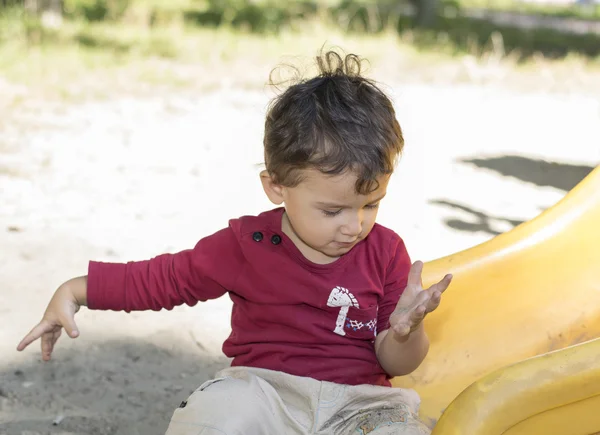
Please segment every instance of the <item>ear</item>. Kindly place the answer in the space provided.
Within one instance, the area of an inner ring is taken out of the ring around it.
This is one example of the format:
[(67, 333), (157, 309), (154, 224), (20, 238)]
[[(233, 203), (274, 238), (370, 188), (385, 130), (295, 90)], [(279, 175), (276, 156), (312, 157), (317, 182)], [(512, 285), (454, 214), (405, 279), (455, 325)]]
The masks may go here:
[(261, 183), (266, 194), (270, 201), (276, 205), (281, 205), (284, 201), (284, 187), (274, 182), (272, 176), (266, 170), (262, 170), (260, 174)]

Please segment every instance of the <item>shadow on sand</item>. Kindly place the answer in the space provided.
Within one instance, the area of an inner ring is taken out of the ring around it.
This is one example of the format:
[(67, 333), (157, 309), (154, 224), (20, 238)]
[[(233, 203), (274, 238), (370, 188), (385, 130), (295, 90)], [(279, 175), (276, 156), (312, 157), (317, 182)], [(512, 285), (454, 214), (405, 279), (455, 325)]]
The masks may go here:
[[(59, 349), (51, 362), (33, 361), (21, 366), (4, 367), (0, 371), (0, 433), (15, 435), (76, 435), (164, 435), (173, 412), (200, 384), (214, 376), (215, 372), (228, 365), (226, 359), (204, 355), (195, 348), (181, 343), (163, 346), (129, 339), (125, 341), (113, 341), (75, 348)], [(59, 424), (52, 423), (61, 416), (63, 417)], [(174, 344), (178, 338), (172, 335), (171, 339)]]

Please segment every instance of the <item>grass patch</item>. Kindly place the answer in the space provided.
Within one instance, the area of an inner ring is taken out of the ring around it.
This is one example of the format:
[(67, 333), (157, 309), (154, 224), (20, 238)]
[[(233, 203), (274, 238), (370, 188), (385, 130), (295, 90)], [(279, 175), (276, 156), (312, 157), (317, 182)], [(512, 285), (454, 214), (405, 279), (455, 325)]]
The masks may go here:
[[(323, 9), (310, 9), (311, 2), (303, 2), (304, 7), (286, 13), (293, 14), (276, 27), (253, 26), (235, 18), (235, 9), (221, 11), (218, 25), (198, 25), (198, 16), (189, 13), (210, 10), (195, 4), (195, 10), (184, 0), (180, 3), (159, 3), (126, 9), (119, 20), (92, 21), (72, 16), (57, 29), (47, 28), (17, 8), (0, 11), (0, 81), (23, 86), (31, 93), (63, 99), (100, 98), (163, 89), (200, 89), (206, 91), (224, 86), (263, 87), (272, 67), (285, 60), (308, 59), (324, 44), (335, 45), (367, 57), (374, 66), (373, 75), (384, 80), (439, 80), (445, 75), (459, 81), (480, 80), (481, 70), (493, 77), (504, 77), (518, 73), (533, 77), (542, 64), (568, 79), (572, 71), (591, 71), (586, 76), (598, 71), (599, 35), (567, 35), (547, 29), (524, 30), (455, 15), (442, 14), (432, 30), (415, 29), (410, 20), (397, 10), (390, 12), (392, 1), (375, 3), (367, 1), (345, 0), (343, 9), (338, 2)], [(561, 59), (562, 63), (548, 62), (549, 58)], [(255, 6), (272, 3), (255, 2)], [(309, 19), (305, 14), (317, 14)]]
[(63, 99), (100, 98), (121, 93), (147, 93), (148, 87), (170, 89), (215, 89), (224, 85), (260, 88), (264, 86), (271, 69), (280, 62), (288, 60), (293, 62), (310, 59), (324, 43), (340, 46), (369, 58), (375, 66), (403, 61), (406, 57), (415, 58), (415, 66), (421, 57), (413, 47), (400, 43), (396, 34), (390, 32), (373, 35), (348, 35), (328, 27), (321, 27), (316, 23), (305, 23), (300, 30), (282, 31), (275, 35), (263, 35), (226, 27), (215, 29), (186, 27), (148, 27), (136, 25), (117, 25), (110, 23), (84, 23), (67, 21), (51, 42), (32, 44), (24, 37), (0, 45), (0, 78), (16, 85), (23, 85), (32, 92)]
[[(288, 32), (299, 33), (317, 23), (337, 32), (364, 35), (374, 35), (387, 32), (397, 32), (400, 39), (413, 41), (420, 50), (445, 50), (452, 53), (461, 54), (485, 51), (494, 35), (500, 34), (507, 54), (513, 52), (519, 57), (526, 59), (539, 53), (549, 58), (561, 58), (573, 53), (592, 58), (600, 57), (600, 33), (575, 34), (548, 27), (525, 28), (512, 23), (499, 24), (489, 17), (475, 17), (469, 14), (465, 7), (487, 4), (488, 0), (443, 0), (436, 22), (428, 29), (415, 28), (406, 2), (394, 0), (330, 0), (326, 2), (311, 0), (207, 0), (201, 1), (179, 0), (172, 2), (121, 0), (110, 2), (103, 0), (74, 0), (70, 2), (84, 9), (77, 13), (72, 11), (67, 14), (68, 19), (60, 29), (49, 29), (17, 8), (0, 9), (0, 45), (20, 40), (23, 45), (70, 45), (96, 50), (106, 50), (120, 54), (131, 53), (168, 58), (182, 57), (181, 49), (194, 31), (212, 29), (269, 37)], [(538, 14), (583, 14), (581, 7), (531, 6), (529, 10)], [(511, 0), (491, 1), (496, 10), (513, 10), (516, 4)], [(594, 16), (600, 18), (599, 6), (593, 6)], [(114, 5), (112, 10), (106, 5)]]

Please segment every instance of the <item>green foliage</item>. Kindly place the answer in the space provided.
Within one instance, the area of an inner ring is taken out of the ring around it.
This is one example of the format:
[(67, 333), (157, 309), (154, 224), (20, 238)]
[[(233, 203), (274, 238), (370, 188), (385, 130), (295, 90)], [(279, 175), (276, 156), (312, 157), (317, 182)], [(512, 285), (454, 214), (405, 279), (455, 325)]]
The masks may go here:
[[(61, 42), (67, 40), (94, 50), (107, 49), (118, 53), (132, 50), (167, 57), (175, 56), (178, 45), (177, 40), (162, 39), (142, 44), (138, 33), (125, 41), (111, 31), (100, 32), (84, 27), (90, 23), (133, 27), (148, 29), (175, 28), (196, 29), (200, 27), (220, 27), (258, 34), (276, 34), (284, 30), (294, 30), (305, 22), (320, 21), (340, 30), (357, 34), (371, 34), (393, 29), (405, 40), (411, 40), (418, 47), (426, 49), (448, 48), (457, 53), (480, 53), (489, 48), (493, 34), (496, 46), (500, 40), (503, 51), (525, 60), (539, 52), (549, 57), (566, 57), (570, 52), (592, 57), (600, 56), (600, 34), (574, 34), (546, 28), (523, 29), (513, 25), (497, 25), (488, 19), (468, 17), (464, 8), (494, 4), (497, 9), (509, 10), (514, 0), (440, 0), (437, 19), (428, 29), (416, 28), (411, 13), (415, 0), (155, 0), (64, 0), (65, 14), (68, 22), (75, 23), (78, 29), (65, 37), (65, 31), (45, 29), (37, 18), (25, 13), (22, 7), (0, 7), (0, 45), (4, 41), (25, 40), (28, 44), (47, 43), (59, 38)], [(539, 9), (535, 12), (545, 17), (549, 14), (582, 18), (584, 13), (589, 14), (588, 18), (600, 19), (599, 9), (564, 8)], [(532, 8), (520, 12), (534, 13)]]
[(261, 1), (243, 0), (232, 0), (228, 1), (208, 0), (203, 8), (189, 8), (184, 13), (185, 21), (190, 24), (210, 27), (227, 26), (234, 28), (247, 30), (256, 33), (274, 33), (292, 25), (295, 21), (313, 18), (317, 14), (318, 6), (315, 1), (287, 1), (265, 0)]
[(255, 33), (275, 33), (286, 28), (293, 28), (295, 24), (308, 20), (319, 19), (324, 19), (336, 26), (346, 30), (376, 33), (388, 28), (390, 24), (394, 27), (406, 6), (406, 0), (344, 0), (326, 1), (304, 0), (233, 0), (227, 1), (207, 0), (202, 7), (189, 8), (184, 13), (186, 22), (193, 25), (213, 27), (226, 26), (237, 29), (241, 29)]
[(102, 21), (116, 21), (121, 19), (131, 4), (131, 0), (64, 0), (64, 5), (65, 13), (68, 17), (84, 19), (89, 22)]

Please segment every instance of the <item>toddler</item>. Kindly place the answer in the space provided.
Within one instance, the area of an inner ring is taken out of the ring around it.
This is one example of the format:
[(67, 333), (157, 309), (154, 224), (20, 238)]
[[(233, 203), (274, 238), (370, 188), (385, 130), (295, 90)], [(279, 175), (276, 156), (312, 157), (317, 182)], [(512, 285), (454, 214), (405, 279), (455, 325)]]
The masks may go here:
[(18, 351), (41, 338), (42, 358), (48, 361), (63, 327), (72, 339), (80, 335), (73, 317), (82, 305), (95, 310), (169, 310), (180, 304), (191, 305), (228, 294), (233, 302), (231, 333), (222, 348), (233, 363), (199, 388), (174, 411), (166, 435), (269, 435), (430, 434), (429, 430), (418, 418), (419, 396), (412, 390), (391, 388), (390, 378), (412, 373), (426, 357), (429, 343), (422, 324), (424, 316), (435, 309), (451, 280), (450, 274), (426, 290), (421, 287), (422, 262), (412, 264), (401, 236), (376, 223), (377, 211), (405, 142), (391, 102), (374, 81), (361, 76), (361, 59), (355, 55), (341, 55), (332, 50), (317, 56), (318, 75), (295, 83), (273, 100), (266, 117), (264, 139), (265, 170), (260, 173), (261, 184), (274, 209), (230, 220), (225, 228), (197, 242), (193, 248), (172, 254), (164, 254), (145, 261), (122, 263), (90, 262), (86, 276), (70, 279), (56, 290), (39, 324), (18, 344)]

